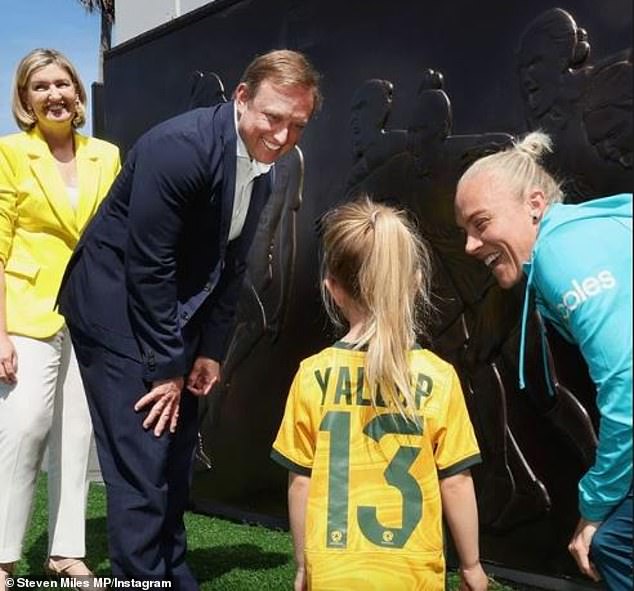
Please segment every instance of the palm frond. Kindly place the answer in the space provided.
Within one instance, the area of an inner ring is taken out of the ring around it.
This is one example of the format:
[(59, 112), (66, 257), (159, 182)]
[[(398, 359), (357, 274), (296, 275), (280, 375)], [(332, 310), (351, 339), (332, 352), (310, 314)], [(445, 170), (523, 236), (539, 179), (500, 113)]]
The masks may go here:
[(115, 0), (77, 0), (88, 12), (92, 13), (97, 11), (106, 16), (112, 22), (114, 21), (115, 11)]

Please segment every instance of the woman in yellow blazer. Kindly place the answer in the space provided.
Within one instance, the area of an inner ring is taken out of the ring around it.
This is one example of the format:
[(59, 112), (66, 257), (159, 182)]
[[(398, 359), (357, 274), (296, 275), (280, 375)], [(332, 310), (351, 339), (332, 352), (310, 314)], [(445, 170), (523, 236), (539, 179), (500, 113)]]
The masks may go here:
[(80, 235), (107, 192), (120, 167), (118, 148), (106, 142), (82, 136), (74, 130), (85, 122), (85, 90), (73, 65), (56, 50), (36, 49), (19, 63), (14, 82), (12, 112), (22, 132), (0, 138), (0, 482), (0, 591), (5, 591), (5, 582), (20, 557), (37, 475), (45, 446), (49, 444), (49, 557), (44, 567), (51, 572), (75, 576), (91, 574), (83, 561), (88, 458), (92, 432), (90, 418), (70, 339), (62, 317), (53, 310), (62, 274)]

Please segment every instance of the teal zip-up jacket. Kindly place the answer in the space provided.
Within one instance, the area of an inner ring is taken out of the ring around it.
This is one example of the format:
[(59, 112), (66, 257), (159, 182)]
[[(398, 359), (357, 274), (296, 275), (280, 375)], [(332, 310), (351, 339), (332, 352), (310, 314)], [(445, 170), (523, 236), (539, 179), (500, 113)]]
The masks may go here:
[(536, 242), (529, 262), (523, 265), (528, 278), (525, 298), (520, 351), (520, 388), (524, 387), (525, 332), (531, 292), (541, 315), (551, 322), (564, 337), (578, 346), (588, 365), (591, 377), (597, 387), (597, 405), (600, 415), (599, 439), (595, 462), (579, 482), (579, 505), (581, 516), (588, 520), (601, 521), (626, 496), (632, 482), (632, 194), (620, 194), (575, 205), (554, 204), (547, 209), (541, 222)]

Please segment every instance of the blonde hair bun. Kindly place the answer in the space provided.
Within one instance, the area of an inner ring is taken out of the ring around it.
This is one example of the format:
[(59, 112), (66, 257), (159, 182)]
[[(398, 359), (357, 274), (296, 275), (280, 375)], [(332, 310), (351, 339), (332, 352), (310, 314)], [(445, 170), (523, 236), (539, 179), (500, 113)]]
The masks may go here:
[(526, 135), (523, 139), (515, 142), (513, 147), (520, 153), (528, 156), (538, 162), (542, 159), (544, 155), (553, 151), (552, 139), (546, 134), (540, 131), (535, 131)]

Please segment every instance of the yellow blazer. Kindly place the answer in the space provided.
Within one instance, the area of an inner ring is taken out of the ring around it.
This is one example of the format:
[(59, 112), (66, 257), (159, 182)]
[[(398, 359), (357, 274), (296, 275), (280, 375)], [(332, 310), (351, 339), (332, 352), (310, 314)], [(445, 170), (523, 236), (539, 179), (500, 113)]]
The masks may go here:
[(0, 261), (4, 266), (6, 289), (6, 307), (7, 329), (9, 333), (44, 339), (53, 336), (64, 325), (64, 319), (53, 309), (63, 273), (81, 233), (105, 196), (120, 168), (118, 147), (104, 141), (75, 134), (75, 144), (79, 191), (77, 209), (73, 208), (68, 193), (49, 148), (39, 131), (35, 130), (0, 137)]

